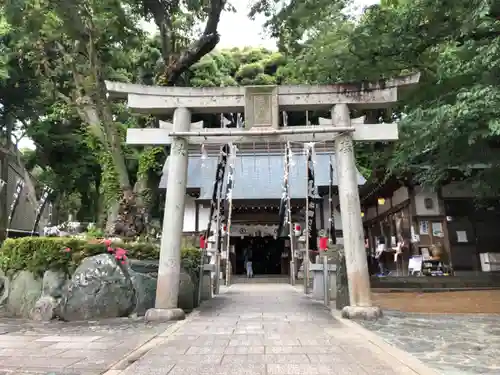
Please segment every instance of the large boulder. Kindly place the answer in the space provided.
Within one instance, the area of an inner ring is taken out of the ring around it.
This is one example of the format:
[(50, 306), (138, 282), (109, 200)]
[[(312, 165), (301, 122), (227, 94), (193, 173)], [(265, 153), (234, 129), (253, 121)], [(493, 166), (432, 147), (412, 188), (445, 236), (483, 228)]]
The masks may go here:
[(53, 297), (57, 299), (62, 297), (63, 289), (67, 280), (67, 277), (65, 273), (61, 271), (46, 270), (43, 276), (42, 283), (42, 294), (45, 296), (49, 296)]
[(36, 302), (31, 313), (31, 319), (38, 321), (49, 321), (55, 318), (57, 314), (57, 310), (62, 299), (63, 289), (67, 279), (65, 272), (48, 270), (44, 274), (42, 281), (42, 295)]
[(7, 301), (9, 295), (10, 287), (10, 280), (1, 269), (0, 272), (0, 306), (4, 307)]
[(196, 288), (191, 277), (185, 270), (181, 268), (179, 286), (178, 307), (182, 309), (186, 312), (190, 312), (194, 309), (195, 305), (195, 294)]
[(36, 302), (30, 314), (31, 319), (37, 321), (49, 321), (55, 318), (57, 309), (59, 305), (60, 300), (57, 299), (51, 296), (42, 295)]
[[(149, 308), (153, 308), (155, 304), (157, 284), (157, 277), (152, 276), (154, 273), (145, 274), (137, 272), (131, 271), (132, 279), (136, 293), (137, 302), (134, 312), (138, 315), (144, 315)], [(197, 287), (188, 273), (183, 269), (181, 269), (179, 285), (178, 307), (182, 309), (186, 312), (190, 312), (196, 307), (197, 291)]]
[(64, 320), (70, 321), (122, 317), (127, 316), (134, 310), (136, 302), (136, 292), (132, 281), (129, 267), (117, 262), (112, 254), (102, 254), (85, 258), (72, 276), (70, 281), (66, 284), (58, 310), (57, 315)]
[(136, 299), (135, 308), (133, 312), (138, 315), (144, 315), (148, 309), (153, 308), (155, 304), (157, 284), (157, 279), (150, 275), (136, 272), (131, 270), (130, 272), (133, 285), (134, 286)]
[(31, 272), (25, 270), (15, 273), (10, 283), (9, 292), (7, 299), (7, 312), (13, 316), (26, 318), (30, 316), (31, 312), (42, 293), (42, 280), (36, 278)]
[[(156, 279), (158, 272), (158, 261), (150, 261), (130, 260), (131, 267), (137, 274), (142, 275), (134, 285), (136, 285), (138, 293), (138, 307), (135, 309), (138, 315), (145, 314), (144, 306), (149, 306), (146, 308), (154, 307), (154, 303), (156, 295)], [(197, 297), (197, 284), (185, 270), (181, 267), (179, 286), (178, 307), (183, 309), (186, 312), (190, 312), (196, 307)], [(154, 280), (154, 286), (152, 281), (152, 280)], [(147, 284), (148, 286), (144, 288)]]

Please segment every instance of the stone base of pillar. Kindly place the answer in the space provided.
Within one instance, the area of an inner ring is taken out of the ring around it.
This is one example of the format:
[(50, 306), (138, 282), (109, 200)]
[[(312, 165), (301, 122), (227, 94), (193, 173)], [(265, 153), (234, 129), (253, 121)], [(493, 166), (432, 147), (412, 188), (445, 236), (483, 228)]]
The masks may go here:
[(165, 309), (151, 308), (146, 311), (145, 318), (146, 322), (165, 322), (172, 321), (181, 320), (185, 319), (185, 313), (181, 308)]
[(373, 306), (366, 307), (354, 306), (345, 306), (341, 311), (342, 318), (356, 320), (375, 320), (382, 317), (382, 311), (379, 307)]

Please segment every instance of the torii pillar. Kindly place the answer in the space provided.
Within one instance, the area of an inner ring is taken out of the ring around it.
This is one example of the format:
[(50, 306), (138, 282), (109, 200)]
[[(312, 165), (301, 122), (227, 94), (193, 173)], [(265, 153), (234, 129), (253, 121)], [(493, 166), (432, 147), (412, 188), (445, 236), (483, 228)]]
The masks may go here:
[[(372, 306), (369, 274), (364, 243), (364, 233), (362, 221), (360, 200), (358, 186), (352, 133), (339, 133), (334, 140), (337, 166), (337, 176), (345, 255), (350, 301), (350, 305), (343, 308), (342, 317), (353, 319), (361, 318), (366, 319), (376, 319), (382, 315), (381, 309), (377, 306)], [(329, 122), (332, 126), (341, 127), (350, 126), (352, 122), (348, 105), (343, 103), (334, 105), (331, 111), (331, 120), (320, 118), (320, 124), (325, 125)], [(384, 136), (384, 129), (380, 126), (380, 137)]]
[[(180, 320), (185, 318), (185, 312), (178, 307), (178, 302), (181, 261), (181, 244), (185, 207), (185, 199), (187, 183), (188, 155), (188, 140), (184, 137), (172, 137), (169, 162), (167, 188), (161, 241), (155, 307), (147, 311), (145, 317), (146, 321), (161, 321)], [(173, 130), (178, 132), (189, 131), (191, 124), (191, 112), (186, 108), (178, 108), (174, 111), (173, 124)]]

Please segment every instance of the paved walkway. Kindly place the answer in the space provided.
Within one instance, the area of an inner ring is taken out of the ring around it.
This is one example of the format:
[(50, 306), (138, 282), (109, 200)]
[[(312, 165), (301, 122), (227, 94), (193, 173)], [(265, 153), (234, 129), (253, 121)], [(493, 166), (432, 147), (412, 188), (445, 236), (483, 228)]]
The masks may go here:
[(120, 374), (127, 375), (280, 375), (413, 375), (417, 374), (360, 335), (333, 318), (328, 310), (320, 304), (315, 303), (294, 288), (286, 284), (235, 284), (224, 293), (203, 305), (198, 315), (181, 324), (180, 328), (165, 342), (151, 350)]
[(125, 356), (166, 330), (172, 324), (151, 325), (145, 324), (143, 319), (116, 319), (97, 322), (85, 322), (71, 323), (59, 322), (41, 323), (17, 319), (0, 319), (0, 375), (8, 374), (23, 375), (100, 375)]
[(391, 344), (409, 352), (426, 363), (434, 367), (446, 375), (500, 375), (500, 315), (496, 315), (448, 314), (444, 315), (391, 312), (386, 311), (383, 318), (374, 322), (361, 322), (365, 327), (375, 332)]

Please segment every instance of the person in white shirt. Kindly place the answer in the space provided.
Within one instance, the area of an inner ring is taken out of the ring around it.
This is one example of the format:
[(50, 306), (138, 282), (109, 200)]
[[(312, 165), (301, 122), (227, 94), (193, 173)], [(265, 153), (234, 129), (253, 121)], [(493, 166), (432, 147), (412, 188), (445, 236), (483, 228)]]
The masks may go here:
[(379, 276), (385, 276), (388, 272), (385, 262), (385, 254), (387, 250), (387, 246), (385, 242), (385, 238), (381, 235), (378, 239), (378, 244), (376, 249), (375, 258), (377, 259), (379, 267), (380, 272)]

